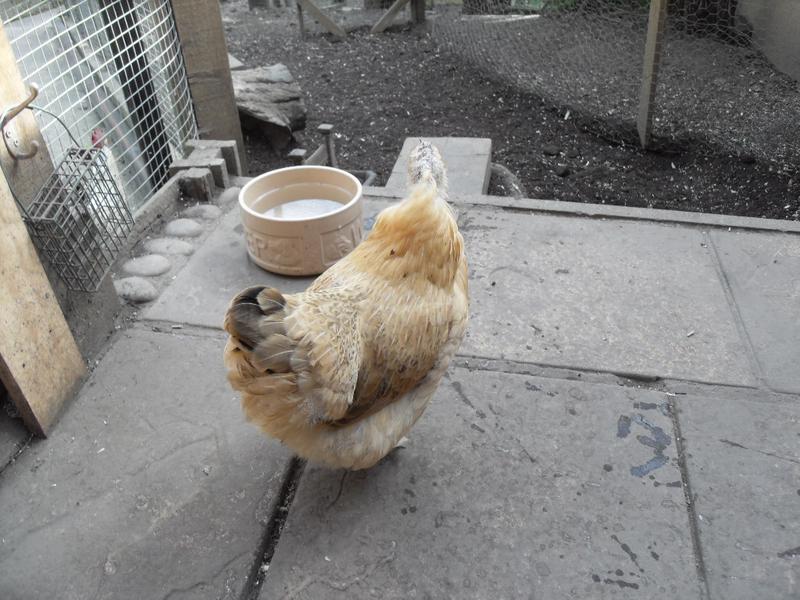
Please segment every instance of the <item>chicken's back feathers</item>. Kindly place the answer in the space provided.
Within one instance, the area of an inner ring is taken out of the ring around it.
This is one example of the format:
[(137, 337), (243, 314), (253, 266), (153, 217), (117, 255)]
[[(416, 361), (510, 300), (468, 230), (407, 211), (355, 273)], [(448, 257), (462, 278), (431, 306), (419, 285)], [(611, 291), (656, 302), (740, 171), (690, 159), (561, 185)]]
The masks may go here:
[(461, 234), (433, 176), (418, 182), (404, 201), (381, 212), (370, 235), (352, 252), (326, 271), (303, 294), (283, 295), (271, 288), (249, 288), (234, 298), (224, 323), (231, 338), (225, 351), (231, 385), (242, 392), (245, 414), (268, 433), (282, 440), (300, 455), (336, 467), (367, 468), (379, 460), (405, 435), (424, 410), (463, 337), (468, 315), (467, 270)]

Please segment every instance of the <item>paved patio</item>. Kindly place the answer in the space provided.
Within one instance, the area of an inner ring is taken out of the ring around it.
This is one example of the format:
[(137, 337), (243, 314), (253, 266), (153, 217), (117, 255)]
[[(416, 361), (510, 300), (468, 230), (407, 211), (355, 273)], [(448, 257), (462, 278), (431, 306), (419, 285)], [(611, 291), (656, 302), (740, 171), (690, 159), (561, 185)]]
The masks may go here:
[[(787, 599), (800, 597), (800, 279), (800, 226), (796, 224), (461, 195), (454, 200), (470, 261), (472, 316), (468, 337), (429, 410), (412, 433), (410, 444), (368, 472), (346, 473), (297, 464), (286, 450), (245, 423), (223, 373), (221, 320), (229, 298), (242, 287), (258, 282), (296, 292), (309, 282), (269, 275), (247, 261), (236, 209), (228, 203), (217, 227), (153, 303), (116, 337), (48, 440), (35, 441), (0, 474), (0, 597), (4, 599), (177, 598), (638, 598)], [(366, 222), (395, 199), (392, 189), (369, 188)]]

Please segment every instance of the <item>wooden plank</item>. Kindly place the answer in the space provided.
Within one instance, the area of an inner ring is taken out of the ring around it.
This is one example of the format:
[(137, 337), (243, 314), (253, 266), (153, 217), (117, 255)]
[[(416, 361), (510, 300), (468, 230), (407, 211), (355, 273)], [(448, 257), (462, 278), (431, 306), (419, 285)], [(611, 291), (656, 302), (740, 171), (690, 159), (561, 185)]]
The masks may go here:
[(412, 22), (415, 24), (421, 24), (425, 22), (426, 16), (425, 12), (426, 8), (426, 0), (411, 0), (412, 12)]
[(667, 14), (667, 0), (651, 0), (644, 60), (637, 127), (642, 147), (645, 148), (649, 145), (652, 128), (652, 113), (656, 93), (658, 72), (662, 49), (663, 35)]
[(301, 39), (305, 39), (306, 36), (305, 31), (305, 27), (303, 14), (303, 10), (301, 4), (297, 1), (296, 5), (299, 27), (299, 34)]
[(306, 11), (321, 25), (331, 33), (341, 38), (346, 38), (346, 32), (334, 21), (328, 16), (315, 4), (313, 0), (297, 0), (298, 5), (302, 5), (302, 8)]
[[(52, 172), (53, 168), (52, 162), (32, 111), (26, 110), (19, 114), (6, 129), (20, 144), (20, 148), (27, 149), (32, 141), (38, 142), (39, 150), (33, 158), (22, 161), (16, 161), (7, 153), (4, 145), (0, 142), (0, 162), (5, 173), (14, 182), (14, 190), (25, 205), (29, 204), (43, 183)], [(23, 83), (7, 37), (0, 22), (0, 83), (0, 111), (8, 105), (16, 103), (28, 95), (27, 88)]]
[[(86, 368), (12, 195), (9, 182), (25, 205), (52, 171), (52, 164), (35, 120), (29, 110), (12, 120), (21, 143), (26, 145), (32, 140), (40, 141), (40, 150), (32, 160), (16, 161), (7, 154), (4, 144), (0, 144), (0, 157), (9, 179), (0, 176), (0, 297), (0, 379), (28, 428), (37, 435), (44, 436), (53, 424), (65, 401), (71, 397), (86, 374)], [(27, 94), (9, 43), (0, 23), (0, 106), (4, 107), (21, 101)]]
[(396, 0), (394, 3), (374, 26), (371, 30), (372, 34), (380, 33), (390, 26), (396, 16), (410, 0)]
[(247, 172), (246, 153), (231, 78), (219, 0), (172, 0), (172, 4), (200, 134), (200, 138), (236, 141), (243, 172)]
[(310, 156), (303, 161), (303, 164), (305, 165), (328, 166), (328, 154), (325, 145), (320, 145)]

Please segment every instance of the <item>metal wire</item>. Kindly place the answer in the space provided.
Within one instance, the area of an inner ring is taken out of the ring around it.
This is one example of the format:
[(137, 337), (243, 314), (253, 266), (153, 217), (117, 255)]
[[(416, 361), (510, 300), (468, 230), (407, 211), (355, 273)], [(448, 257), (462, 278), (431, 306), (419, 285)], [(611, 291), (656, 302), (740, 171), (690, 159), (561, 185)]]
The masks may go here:
[[(184, 143), (198, 134), (171, 4), (165, 0), (0, 0), (0, 14), (24, 78), (40, 85), (39, 104), (65, 121), (81, 142), (78, 146), (90, 146), (93, 131), (102, 130), (100, 137), (113, 154), (126, 200), (131, 209), (141, 206), (167, 178), (169, 162), (184, 155)], [(72, 143), (52, 117), (40, 121), (42, 133), (54, 162), (64, 159)]]
[[(668, 0), (657, 92), (653, 133), (660, 139), (683, 143), (702, 142), (731, 154), (752, 155), (780, 171), (797, 172), (800, 161), (800, 97), (798, 81), (800, 77), (800, 20), (788, 17), (797, 13), (797, 0)], [(617, 138), (636, 143), (635, 123), (638, 110), (650, 0), (444, 0), (438, 3), (432, 31), (444, 48), (470, 62), (494, 78), (532, 92), (561, 107), (574, 109)]]
[(96, 148), (87, 149), (71, 147), (40, 190), (32, 203), (23, 211), (33, 242), (47, 261), (70, 289), (89, 292), (96, 291), (121, 250), (133, 225), (133, 219), (118, 189), (104, 150)]

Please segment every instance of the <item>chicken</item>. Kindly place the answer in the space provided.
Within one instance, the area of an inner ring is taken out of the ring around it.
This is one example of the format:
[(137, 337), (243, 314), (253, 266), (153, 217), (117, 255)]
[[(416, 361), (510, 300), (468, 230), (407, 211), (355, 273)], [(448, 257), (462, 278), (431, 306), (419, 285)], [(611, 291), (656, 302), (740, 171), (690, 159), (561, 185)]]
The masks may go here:
[(224, 353), (230, 384), (242, 394), (242, 404), (246, 417), (302, 457), (331, 467), (357, 470), (372, 467), (398, 444), (422, 415), (463, 338), (468, 318), (467, 266), (462, 237), (447, 201), (447, 178), (439, 151), (424, 141), (413, 150), (409, 162), (409, 196), (380, 213), (369, 236), (349, 254), (327, 270), (303, 293), (284, 295), (272, 288), (254, 287), (242, 291), (232, 300), (223, 325), (230, 336)]

